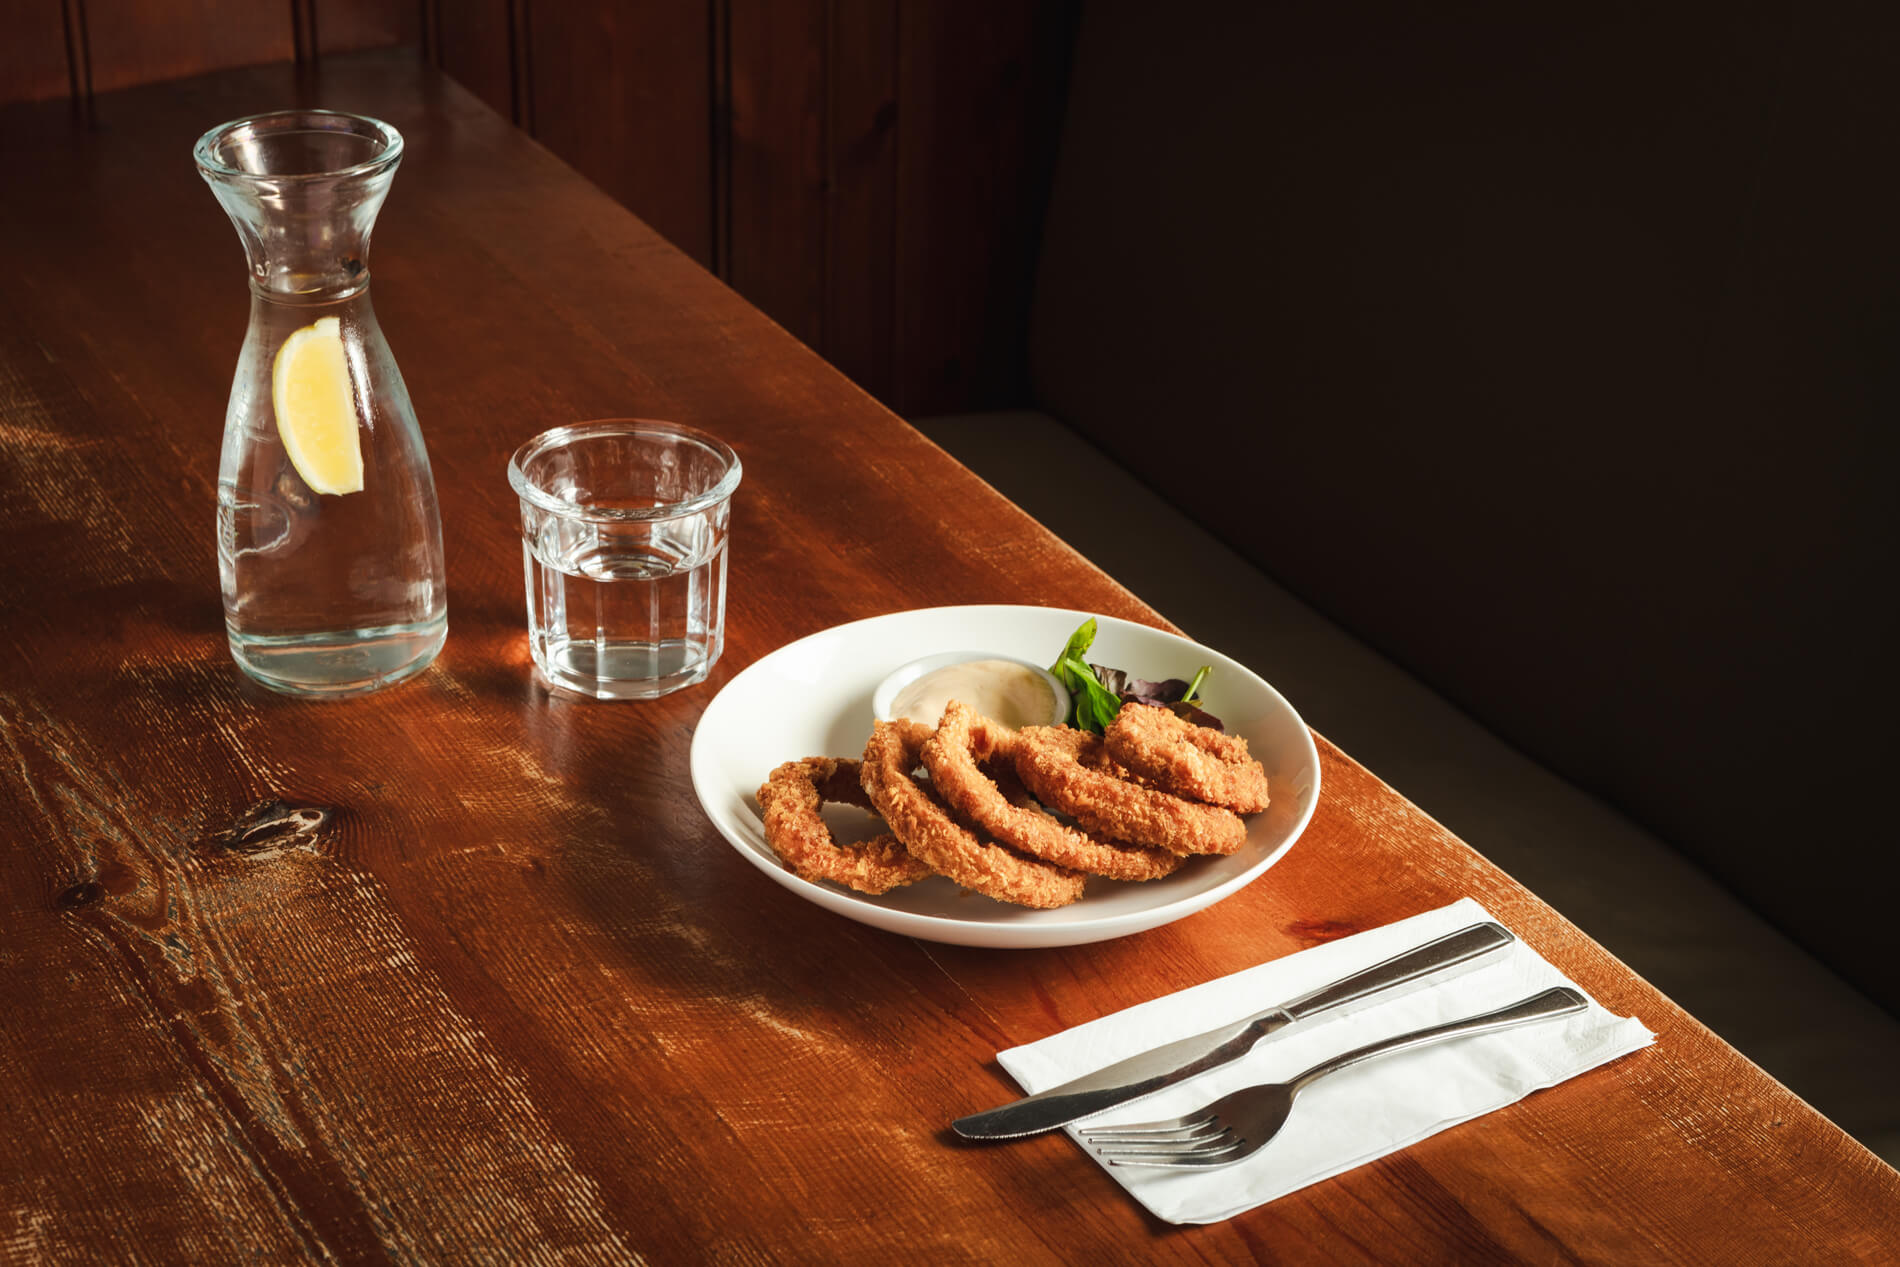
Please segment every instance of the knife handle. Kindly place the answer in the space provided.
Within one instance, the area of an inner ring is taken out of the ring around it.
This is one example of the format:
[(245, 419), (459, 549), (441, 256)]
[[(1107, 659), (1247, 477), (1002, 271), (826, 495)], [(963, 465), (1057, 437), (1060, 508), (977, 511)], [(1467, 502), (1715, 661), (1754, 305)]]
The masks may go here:
[(1476, 962), (1509, 946), (1515, 939), (1509, 931), (1494, 922), (1485, 922), (1451, 933), (1298, 998), (1278, 1009), (1295, 1021), (1348, 1004), (1372, 994), (1423, 982), (1447, 969), (1476, 967)]

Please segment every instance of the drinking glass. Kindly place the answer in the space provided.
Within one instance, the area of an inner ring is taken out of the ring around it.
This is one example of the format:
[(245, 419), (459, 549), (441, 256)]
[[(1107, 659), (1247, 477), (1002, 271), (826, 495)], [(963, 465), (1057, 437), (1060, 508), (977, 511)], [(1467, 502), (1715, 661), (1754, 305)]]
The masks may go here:
[(702, 431), (670, 422), (617, 418), (548, 430), (521, 447), (510, 460), (509, 477), (520, 503), (530, 649), (537, 669), (552, 685), (599, 699), (647, 699), (703, 681), (723, 650), (730, 499), (741, 478), (741, 462), (729, 445)]

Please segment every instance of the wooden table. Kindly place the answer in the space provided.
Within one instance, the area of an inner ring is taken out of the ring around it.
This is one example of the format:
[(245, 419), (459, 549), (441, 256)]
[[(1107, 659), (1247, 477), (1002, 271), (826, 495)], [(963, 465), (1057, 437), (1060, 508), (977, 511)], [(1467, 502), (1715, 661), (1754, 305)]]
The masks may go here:
[[(1166, 623), (453, 83), (387, 52), (327, 63), (319, 80), (268, 67), (102, 97), (90, 131), (55, 104), (0, 113), (10, 176), (0, 200), (10, 259), (0, 307), (0, 576), (6, 611), (0, 642), (0, 975), (0, 1257), (10, 1261), (815, 1261), (1479, 1261), (1869, 1261), (1900, 1256), (1900, 1178), (1336, 748), (1321, 742), (1325, 796), (1302, 842), (1261, 883), (1160, 931), (1072, 949), (1009, 953), (925, 944), (874, 931), (806, 904), (743, 862), (701, 815), (685, 764), (696, 718), (724, 681), (775, 646), (842, 621), (921, 605), (1034, 602)], [(1463, 895), (1475, 896), (1608, 1006), (1659, 1031), (1653, 1048), (1222, 1225), (1179, 1230), (1150, 1220), (1062, 1136), (977, 1148), (946, 1136), (950, 1118), (1010, 1096), (997, 1049)], [(377, 237), (375, 301), (427, 432), (447, 528), (452, 636), (438, 664), (417, 681), (363, 700), (317, 705), (277, 697), (242, 680), (224, 649), (211, 533), (221, 418), (247, 305), (238, 243), (188, 160), (200, 130), (241, 113), (298, 102), (364, 111), (395, 122), (410, 144)], [(552, 696), (532, 681), (525, 644), (516, 509), (502, 472), (514, 445), (548, 424), (627, 412), (678, 418), (729, 438), (747, 462), (734, 520), (728, 650), (710, 683), (653, 703), (609, 706)], [(276, 802), (335, 811), (320, 829), (268, 825)]]

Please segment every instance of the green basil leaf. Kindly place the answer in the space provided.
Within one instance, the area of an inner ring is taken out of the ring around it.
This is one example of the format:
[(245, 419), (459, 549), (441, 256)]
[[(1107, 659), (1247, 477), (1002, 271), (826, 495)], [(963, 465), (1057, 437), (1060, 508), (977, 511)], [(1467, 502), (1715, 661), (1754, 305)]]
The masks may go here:
[[(1064, 662), (1072, 660), (1082, 664), (1084, 655), (1093, 642), (1097, 632), (1097, 622), (1092, 616), (1073, 632), (1058, 658), (1056, 665), (1051, 667), (1051, 672), (1062, 676)], [(1072, 683), (1070, 689), (1077, 689)]]
[(1082, 657), (1096, 637), (1097, 622), (1092, 616), (1073, 632), (1050, 671), (1069, 691), (1071, 697), (1070, 722), (1080, 728), (1088, 729), (1094, 714), (1090, 693), (1090, 686), (1100, 687)]
[(1066, 658), (1058, 663), (1058, 668), (1053, 670), (1071, 688), (1074, 705), (1074, 723), (1078, 728), (1102, 733), (1121, 708), (1121, 700), (1102, 685), (1091, 668), (1080, 659)]

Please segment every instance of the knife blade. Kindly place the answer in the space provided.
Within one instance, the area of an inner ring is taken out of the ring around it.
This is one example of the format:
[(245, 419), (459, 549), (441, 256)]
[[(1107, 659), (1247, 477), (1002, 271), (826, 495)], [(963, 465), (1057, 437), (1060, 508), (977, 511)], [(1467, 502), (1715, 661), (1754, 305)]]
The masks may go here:
[(1040, 1093), (953, 1121), (955, 1132), (970, 1139), (1009, 1139), (1040, 1133), (1154, 1093), (1242, 1057), (1260, 1041), (1288, 1025), (1374, 996), (1432, 984), (1489, 962), (1515, 940), (1509, 931), (1491, 921), (1456, 931), (1291, 1000), (1216, 1029), (1156, 1047)]

